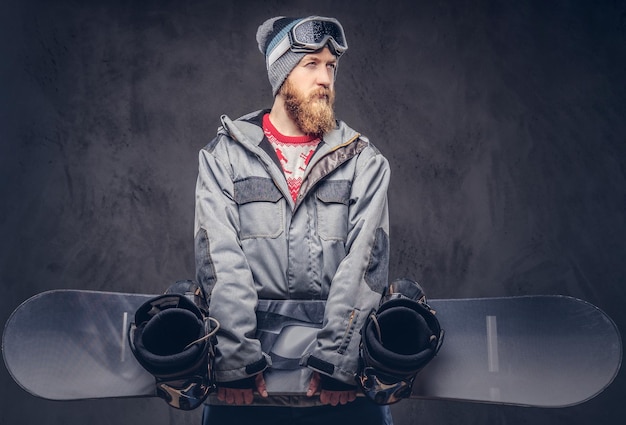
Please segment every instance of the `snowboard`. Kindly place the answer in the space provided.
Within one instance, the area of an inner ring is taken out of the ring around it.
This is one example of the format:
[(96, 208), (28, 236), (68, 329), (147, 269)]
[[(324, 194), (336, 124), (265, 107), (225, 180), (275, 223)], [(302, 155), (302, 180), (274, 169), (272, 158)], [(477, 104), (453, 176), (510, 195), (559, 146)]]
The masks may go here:
[[(412, 398), (445, 400), (541, 407), (564, 407), (579, 404), (596, 396), (611, 383), (619, 371), (622, 355), (621, 339), (615, 323), (600, 309), (589, 303), (572, 297), (547, 295), (500, 298), (446, 299), (428, 300), (445, 332), (445, 339), (437, 356), (418, 374), (413, 387)], [(55, 400), (67, 400), (156, 396), (155, 378), (140, 366), (132, 354), (128, 341), (128, 330), (137, 308), (156, 295), (72, 290), (54, 290), (36, 295), (22, 303), (12, 314), (6, 323), (2, 339), (2, 350), (5, 364), (13, 379), (26, 391), (38, 397)], [(299, 365), (300, 358), (312, 348), (324, 315), (324, 301), (260, 300), (257, 309), (257, 335), (265, 352), (272, 358), (272, 367), (264, 373), (269, 394), (295, 399), (305, 394), (312, 371)]]

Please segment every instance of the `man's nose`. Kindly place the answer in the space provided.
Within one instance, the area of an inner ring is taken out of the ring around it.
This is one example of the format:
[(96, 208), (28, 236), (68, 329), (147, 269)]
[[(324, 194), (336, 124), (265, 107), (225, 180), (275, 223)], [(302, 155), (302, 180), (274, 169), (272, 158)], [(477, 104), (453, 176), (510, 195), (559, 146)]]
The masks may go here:
[(331, 86), (334, 76), (334, 74), (333, 70), (326, 67), (320, 67), (320, 69), (318, 73), (317, 74), (317, 83), (327, 88)]

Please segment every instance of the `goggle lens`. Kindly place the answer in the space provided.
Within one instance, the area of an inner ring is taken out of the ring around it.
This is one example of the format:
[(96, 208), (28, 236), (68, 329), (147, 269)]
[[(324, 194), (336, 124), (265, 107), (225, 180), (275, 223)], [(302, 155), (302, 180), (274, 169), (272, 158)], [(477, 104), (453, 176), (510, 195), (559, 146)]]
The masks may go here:
[(298, 49), (317, 50), (323, 48), (328, 41), (332, 39), (332, 45), (335, 51), (338, 55), (342, 54), (347, 48), (347, 44), (343, 30), (340, 24), (336, 20), (316, 19), (302, 21), (295, 25), (291, 32), (292, 40), (291, 39), (292, 48)]
[(295, 26), (293, 30), (295, 41), (302, 44), (318, 45), (325, 41), (329, 37), (333, 38), (339, 45), (345, 46), (345, 40), (342, 29), (335, 22), (316, 20), (314, 21), (304, 21)]

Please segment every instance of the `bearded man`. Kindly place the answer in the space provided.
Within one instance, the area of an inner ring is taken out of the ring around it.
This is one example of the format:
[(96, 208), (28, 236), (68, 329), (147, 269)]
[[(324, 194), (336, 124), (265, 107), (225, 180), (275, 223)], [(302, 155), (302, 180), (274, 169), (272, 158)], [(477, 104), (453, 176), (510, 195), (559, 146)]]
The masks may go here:
[[(217, 351), (214, 368), (218, 388), (217, 395), (209, 397), (203, 418), (203, 424), (282, 423), (391, 424), (388, 406), (379, 406), (362, 397), (356, 397), (355, 377), (359, 360), (360, 331), (370, 312), (376, 309), (388, 282), (389, 231), (387, 197), (389, 163), (367, 138), (335, 118), (333, 109), (338, 61), (348, 48), (344, 32), (337, 19), (314, 16), (305, 18), (275, 17), (264, 22), (257, 31), (257, 44), (264, 55), (275, 102), (270, 110), (258, 111), (234, 120), (224, 116), (216, 138), (200, 151), (198, 180), (196, 190), (195, 243), (197, 278), (210, 302), (209, 312), (221, 325), (217, 335)], [(322, 323), (312, 347), (300, 358), (300, 366), (311, 373), (307, 394), (299, 399), (268, 395), (264, 375), (272, 370), (272, 360), (258, 341), (256, 311), (259, 300), (326, 300)]]

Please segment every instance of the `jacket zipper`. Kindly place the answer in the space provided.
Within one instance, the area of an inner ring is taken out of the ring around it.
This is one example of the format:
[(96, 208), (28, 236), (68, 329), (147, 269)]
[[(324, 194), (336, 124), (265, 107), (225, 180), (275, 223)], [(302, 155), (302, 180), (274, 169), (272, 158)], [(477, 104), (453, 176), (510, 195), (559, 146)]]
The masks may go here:
[(349, 320), (345, 331), (343, 336), (341, 345), (337, 351), (339, 354), (343, 354), (349, 344), (351, 333), (352, 335), (353, 324), (356, 314), (356, 309), (353, 309), (350, 314), (349, 316)]
[[(337, 166), (331, 169), (324, 173), (322, 173), (314, 179), (308, 187), (306, 192), (299, 192), (294, 208), (294, 212), (302, 202), (306, 196), (315, 186), (318, 182), (341, 166), (343, 164), (358, 154), (360, 150), (350, 155), (344, 154), (340, 161), (338, 161)], [(313, 165), (310, 170), (305, 176), (303, 183), (306, 181), (311, 174), (311, 170), (325, 158), (334, 153), (338, 150), (347, 146), (351, 144), (361, 136), (358, 133), (346, 142), (333, 148), (321, 158), (316, 162)]]

